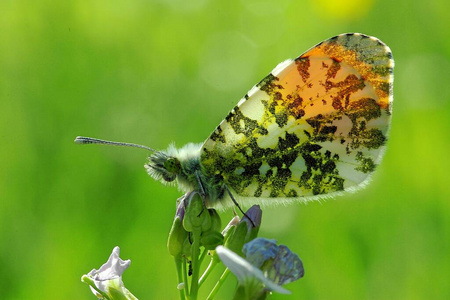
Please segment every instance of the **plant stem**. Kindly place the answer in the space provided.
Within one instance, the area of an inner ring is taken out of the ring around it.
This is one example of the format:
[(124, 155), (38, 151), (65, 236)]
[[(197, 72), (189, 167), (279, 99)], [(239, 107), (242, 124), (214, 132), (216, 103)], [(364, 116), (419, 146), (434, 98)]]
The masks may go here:
[(185, 260), (182, 264), (182, 269), (183, 277), (185, 285), (184, 287), (185, 293), (185, 295), (186, 299), (190, 299), (189, 287), (189, 283), (187, 273), (186, 267), (186, 263)]
[(202, 264), (204, 259), (208, 253), (209, 251), (205, 249), (204, 250), (200, 256), (199, 261), (200, 266)]
[(210, 293), (207, 298), (207, 300), (212, 300), (215, 296), (219, 290), (220, 288), (223, 284), (230, 273), (229, 269), (227, 267), (224, 272), (222, 274), (218, 281)]
[(201, 229), (198, 229), (193, 231), (193, 241), (191, 251), (192, 251), (191, 256), (192, 254), (192, 268), (191, 289), (191, 300), (197, 300), (198, 291), (199, 285), (198, 286), (199, 277), (199, 273), (200, 265), (199, 267), (200, 241)]
[[(178, 284), (183, 283), (183, 273), (182, 268), (183, 260), (181, 256), (177, 257), (175, 257), (175, 263), (177, 272)], [(184, 287), (183, 289), (179, 289), (180, 297), (181, 300), (185, 300), (186, 299), (185, 296)], [(184, 282), (185, 287), (187, 283), (188, 282)]]
[(207, 278), (217, 264), (218, 261), (212, 258), (209, 264), (201, 277), (199, 281), (199, 287), (201, 287), (201, 286)]

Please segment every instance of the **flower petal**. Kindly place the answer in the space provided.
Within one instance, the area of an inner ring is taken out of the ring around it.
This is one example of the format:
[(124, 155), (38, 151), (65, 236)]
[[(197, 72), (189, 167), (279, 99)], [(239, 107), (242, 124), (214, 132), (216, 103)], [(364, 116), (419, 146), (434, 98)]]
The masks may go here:
[(94, 269), (87, 275), (96, 280), (101, 281), (108, 280), (121, 277), (124, 271), (130, 266), (131, 262), (130, 260), (122, 260), (119, 256), (120, 252), (120, 248), (116, 246), (113, 250), (107, 262), (101, 266), (99, 270)]
[(304, 276), (304, 270), (302, 262), (298, 255), (292, 252), (284, 245), (279, 245), (277, 255), (274, 261), (273, 266), (276, 271), (276, 278), (275, 282), (282, 285), (292, 282)]
[(257, 238), (244, 245), (242, 250), (245, 256), (246, 260), (259, 269), (268, 259), (274, 259), (276, 256), (278, 251), (278, 247), (275, 240), (262, 238)]
[(280, 293), (285, 294), (290, 294), (290, 291), (276, 284), (270, 280), (265, 277), (262, 271), (252, 265), (247, 261), (232, 251), (222, 246), (217, 246), (216, 251), (222, 261), (229, 269), (232, 273), (236, 275), (240, 283), (245, 283), (249, 278), (253, 278), (257, 279), (264, 284), (267, 289)]
[(137, 298), (127, 290), (123, 284), (122, 277), (123, 272), (130, 266), (131, 260), (123, 260), (119, 258), (120, 251), (119, 247), (115, 247), (107, 262), (101, 266), (99, 270), (94, 269), (86, 275), (82, 275), (82, 281), (88, 284), (94, 294), (99, 298), (109, 297), (108, 299), (116, 300), (117, 299), (122, 299), (135, 300)]

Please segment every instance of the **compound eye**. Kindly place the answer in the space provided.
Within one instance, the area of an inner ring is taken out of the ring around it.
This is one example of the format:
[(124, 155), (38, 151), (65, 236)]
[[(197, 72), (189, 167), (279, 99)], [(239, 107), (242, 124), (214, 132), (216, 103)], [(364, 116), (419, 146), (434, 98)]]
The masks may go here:
[(181, 168), (181, 165), (178, 159), (176, 158), (170, 157), (172, 158), (168, 158), (164, 163), (164, 167), (168, 172), (173, 173), (179, 173)]
[(174, 175), (163, 174), (162, 176), (165, 181), (167, 182), (171, 182), (175, 180), (176, 178), (176, 176)]

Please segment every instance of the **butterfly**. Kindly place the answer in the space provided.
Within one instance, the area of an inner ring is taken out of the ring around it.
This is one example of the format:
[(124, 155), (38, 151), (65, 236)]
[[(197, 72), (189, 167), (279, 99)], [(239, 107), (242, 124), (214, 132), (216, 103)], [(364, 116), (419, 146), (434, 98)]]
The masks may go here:
[(354, 191), (365, 185), (381, 160), (385, 147), (391, 119), (393, 96), (393, 72), (394, 62), (390, 48), (377, 38), (357, 33), (347, 33), (330, 38), (316, 45), (295, 59), (286, 60), (278, 65), (246, 94), (204, 142), (199, 144), (190, 143), (179, 149), (171, 146), (165, 151), (158, 151), (141, 145), (113, 142), (77, 136), (76, 143), (104, 143), (145, 148), (153, 152), (145, 166), (150, 176), (164, 183), (176, 183), (181, 191), (198, 191), (203, 195), (207, 207), (224, 208), (237, 204), (273, 204), (317, 200), (340, 194), (345, 191)]

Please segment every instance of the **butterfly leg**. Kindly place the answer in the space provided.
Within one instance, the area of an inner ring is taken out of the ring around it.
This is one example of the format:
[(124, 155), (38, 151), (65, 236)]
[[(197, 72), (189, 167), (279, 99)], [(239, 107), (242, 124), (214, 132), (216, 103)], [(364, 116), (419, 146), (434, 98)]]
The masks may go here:
[(200, 192), (202, 197), (204, 198), (206, 195), (205, 189), (200, 177), (199, 172), (200, 171), (195, 171), (195, 173), (199, 186)]
[(251, 218), (249, 218), (247, 214), (243, 211), (238, 203), (235, 199), (230, 190), (226, 184), (224, 184), (224, 187), (233, 202), (239, 210), (251, 223), (253, 227), (257, 227), (256, 226)]

